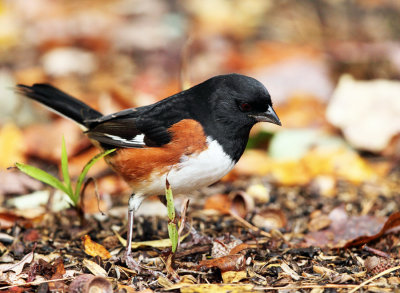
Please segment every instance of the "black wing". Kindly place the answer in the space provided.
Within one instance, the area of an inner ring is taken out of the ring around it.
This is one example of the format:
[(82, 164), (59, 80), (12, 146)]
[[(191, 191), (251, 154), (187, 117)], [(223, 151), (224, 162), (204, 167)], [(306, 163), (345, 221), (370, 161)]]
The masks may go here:
[(89, 137), (100, 142), (106, 148), (120, 147), (129, 148), (139, 148), (161, 146), (170, 142), (172, 138), (171, 134), (168, 130), (170, 126), (179, 121), (186, 118), (191, 118), (187, 110), (187, 106), (191, 104), (188, 100), (191, 97), (187, 90), (186, 92), (182, 92), (160, 101), (154, 104), (142, 107), (128, 109), (109, 115), (85, 121), (89, 128), (87, 132)]
[(90, 129), (86, 133), (90, 138), (98, 141), (106, 148), (122, 147), (127, 148), (141, 148), (159, 146), (166, 144), (171, 140), (171, 136), (168, 131), (168, 127), (161, 122), (157, 120), (149, 118), (144, 118), (140, 117), (140, 113), (134, 109), (129, 109), (120, 112), (88, 121), (84, 121), (90, 125)]

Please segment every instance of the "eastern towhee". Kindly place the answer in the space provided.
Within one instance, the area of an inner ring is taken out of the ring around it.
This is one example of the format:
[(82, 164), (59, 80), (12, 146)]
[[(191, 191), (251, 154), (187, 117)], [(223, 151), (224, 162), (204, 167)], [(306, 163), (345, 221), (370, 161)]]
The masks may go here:
[(141, 107), (128, 109), (109, 115), (104, 116), (89, 106), (48, 84), (18, 85), (18, 90), (24, 95), (43, 104), (62, 115), (74, 120), (85, 128), (85, 132), (95, 145), (103, 149), (116, 148), (116, 151), (106, 157), (107, 163), (129, 184), (133, 191), (129, 201), (127, 254), (131, 254), (131, 243), (134, 213), (147, 196), (164, 194), (167, 178), (174, 193), (185, 193), (214, 183), (230, 171), (244, 152), (252, 126), (258, 122), (268, 122), (281, 125), (280, 121), (273, 108), (270, 95), (265, 87), (257, 79), (237, 74), (227, 74), (213, 77), (202, 83), (153, 104)]

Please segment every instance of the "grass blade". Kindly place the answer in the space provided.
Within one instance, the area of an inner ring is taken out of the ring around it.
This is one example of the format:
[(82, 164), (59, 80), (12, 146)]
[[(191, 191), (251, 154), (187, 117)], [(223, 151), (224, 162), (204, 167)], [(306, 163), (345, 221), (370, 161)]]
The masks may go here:
[(78, 179), (74, 195), (73, 201), (77, 204), (79, 199), (81, 187), (84, 180), (89, 170), (97, 161), (106, 156), (112, 152), (116, 150), (114, 149), (110, 149), (112, 150), (108, 150), (95, 156), (85, 165)]
[(166, 187), (165, 192), (167, 204), (168, 216), (169, 220), (168, 221), (168, 232), (172, 245), (172, 252), (175, 253), (178, 246), (178, 233), (176, 224), (175, 211), (172, 189), (167, 179), (166, 181)]
[(171, 241), (172, 247), (171, 246), (172, 253), (175, 253), (177, 249), (178, 243), (178, 233), (177, 228), (175, 223), (171, 222), (169, 223), (168, 224), (168, 231), (169, 237)]
[(68, 194), (68, 190), (64, 185), (63, 183), (53, 176), (46, 172), (40, 169), (33, 166), (28, 165), (21, 163), (16, 163), (16, 167), (22, 172), (42, 182), (62, 191), (67, 194)]
[[(70, 197), (74, 195), (73, 194), (70, 177), (69, 175), (68, 164), (68, 158), (65, 144), (65, 140), (63, 136), (62, 141), (61, 160), (61, 166), (64, 183), (69, 192), (68, 194)], [(71, 200), (73, 200), (72, 197)]]
[(172, 190), (168, 181), (167, 179), (166, 181), (166, 191), (165, 189), (166, 195), (167, 207), (168, 213), (168, 217), (170, 221), (174, 221), (175, 219), (175, 209), (174, 205), (173, 196)]

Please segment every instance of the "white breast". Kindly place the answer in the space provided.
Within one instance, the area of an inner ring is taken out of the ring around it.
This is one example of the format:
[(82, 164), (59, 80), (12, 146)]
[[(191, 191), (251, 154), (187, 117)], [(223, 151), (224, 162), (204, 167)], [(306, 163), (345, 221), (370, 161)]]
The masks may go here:
[(223, 150), (220, 144), (216, 141), (209, 138), (207, 140), (208, 148), (200, 153), (181, 158), (181, 162), (171, 168), (168, 174), (160, 175), (154, 175), (148, 187), (141, 192), (146, 195), (159, 195), (165, 193), (165, 183), (167, 177), (174, 194), (185, 193), (207, 186), (217, 181), (229, 172), (233, 167), (235, 163), (230, 158)]

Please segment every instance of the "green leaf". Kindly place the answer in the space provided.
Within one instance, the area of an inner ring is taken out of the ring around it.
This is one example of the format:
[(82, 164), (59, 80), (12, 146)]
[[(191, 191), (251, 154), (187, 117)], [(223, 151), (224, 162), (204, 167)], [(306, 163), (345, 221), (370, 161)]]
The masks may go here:
[(86, 176), (89, 170), (97, 161), (111, 153), (115, 151), (115, 149), (110, 149), (112, 150), (108, 150), (95, 156), (85, 165), (78, 179), (74, 195), (73, 201), (76, 205), (77, 204), (79, 199), (81, 187)]
[(68, 194), (68, 190), (63, 184), (63, 183), (56, 178), (50, 174), (40, 169), (33, 166), (28, 165), (21, 163), (16, 163), (16, 167), (22, 172), (42, 182), (62, 191), (67, 194)]
[(169, 237), (171, 241), (172, 245), (172, 252), (175, 253), (178, 245), (178, 233), (177, 228), (175, 223), (171, 222), (169, 223), (168, 224), (168, 231)]
[(169, 184), (168, 180), (166, 180), (166, 192), (165, 190), (166, 195), (167, 207), (169, 220), (172, 221), (174, 221), (175, 217), (175, 209), (174, 205), (173, 196), (172, 190)]
[[(70, 179), (68, 167), (68, 158), (65, 144), (65, 140), (63, 136), (62, 141), (61, 161), (61, 166), (64, 183), (65, 185), (68, 189), (68, 194), (71, 198), (71, 194), (73, 197), (73, 192)], [(73, 198), (70, 199), (73, 200)]]

